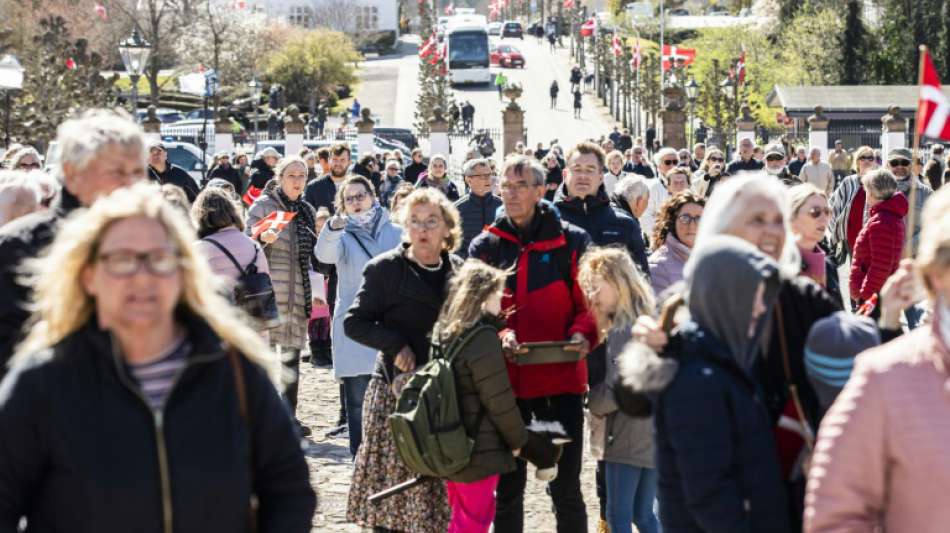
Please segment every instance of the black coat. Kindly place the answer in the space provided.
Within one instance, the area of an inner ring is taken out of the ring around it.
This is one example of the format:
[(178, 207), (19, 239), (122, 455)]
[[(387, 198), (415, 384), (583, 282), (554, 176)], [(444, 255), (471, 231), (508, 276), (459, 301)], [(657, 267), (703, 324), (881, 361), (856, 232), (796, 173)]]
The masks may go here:
[[(434, 292), (410, 265), (409, 260), (406, 256), (408, 245), (404, 244), (378, 256), (365, 264), (362, 282), (354, 301), (344, 319), (344, 333), (356, 342), (380, 351), (383, 356), (377, 363), (375, 374), (387, 380), (395, 375), (394, 368), (395, 357), (402, 348), (408, 345), (416, 355), (416, 366), (420, 367), (428, 361), (430, 345), (430, 334), (447, 293), (447, 283), (441, 294)], [(463, 261), (457, 256), (443, 252), (442, 260), (450, 263), (448, 279)]]
[(242, 182), (239, 170), (232, 166), (225, 167), (219, 166), (215, 166), (208, 174), (207, 181), (217, 178), (222, 179), (232, 184), (236, 193), (242, 193)]
[(413, 184), (418, 180), (420, 174), (427, 171), (427, 167), (424, 163), (420, 163), (412, 162), (405, 168), (404, 172), (404, 176), (405, 180)]
[(0, 292), (3, 296), (0, 300), (0, 380), (7, 371), (7, 363), (12, 356), (16, 345), (21, 339), (21, 331), (31, 313), (24, 307), (31, 295), (31, 289), (19, 282), (19, 271), (25, 259), (38, 257), (45, 248), (53, 241), (57, 227), (62, 219), (80, 206), (79, 200), (63, 187), (57, 201), (49, 210), (36, 212), (13, 221), (0, 229)]
[(157, 182), (162, 185), (169, 184), (180, 187), (185, 192), (189, 202), (193, 203), (200, 191), (198, 185), (192, 177), (184, 170), (170, 163), (166, 163), (166, 168), (164, 172), (159, 172), (154, 168), (149, 165), (148, 170), (150, 179)]
[(562, 219), (583, 229), (589, 234), (593, 243), (598, 246), (621, 245), (628, 251), (634, 262), (645, 276), (649, 278), (649, 265), (640, 227), (638, 221), (613, 207), (603, 187), (599, 189), (597, 195), (584, 198), (568, 198), (565, 185), (562, 184), (553, 199)]
[(249, 532), (249, 499), (253, 491), (259, 498), (258, 530), (276, 533), (310, 531), (316, 500), (293, 421), (264, 370), (241, 357), (250, 420), (240, 416), (235, 373), (218, 337), (196, 316), (182, 318), (193, 350), (160, 415), (150, 409), (114, 347), (112, 336), (96, 326), (96, 318), (49, 350), (15, 367), (0, 386), (0, 530), (13, 533), (22, 515), (28, 517), (28, 531), (109, 533), (173, 531), (164, 522), (170, 515), (175, 532)]
[(790, 529), (785, 490), (782, 482), (770, 417), (761, 399), (758, 385), (740, 368), (722, 344), (694, 323), (687, 323), (679, 332), (680, 360), (675, 377), (656, 399), (655, 418), (660, 518), (666, 533), (787, 533)]
[(336, 210), (334, 204), (337, 191), (336, 185), (328, 174), (311, 182), (306, 186), (304, 194), (305, 200), (317, 210), (321, 207), (326, 207), (333, 214)]
[(259, 158), (252, 161), (250, 165), (252, 169), (249, 179), (249, 185), (260, 189), (264, 189), (268, 182), (275, 177), (275, 173), (273, 169), (266, 164), (263, 160)]

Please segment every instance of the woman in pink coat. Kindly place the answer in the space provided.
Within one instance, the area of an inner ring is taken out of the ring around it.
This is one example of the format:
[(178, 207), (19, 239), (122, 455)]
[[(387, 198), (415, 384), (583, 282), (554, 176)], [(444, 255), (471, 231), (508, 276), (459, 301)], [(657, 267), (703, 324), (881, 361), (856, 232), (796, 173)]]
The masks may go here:
[[(865, 352), (857, 357), (851, 377), (822, 422), (810, 473), (806, 500), (805, 523), (807, 533), (877, 531), (927, 533), (947, 532), (950, 527), (950, 506), (946, 503), (950, 488), (950, 454), (947, 447), (950, 442), (950, 189), (945, 188), (932, 195), (924, 210), (919, 251), (914, 267), (923, 281), (934, 310), (933, 325), (919, 328), (889, 343)], [(899, 289), (906, 300), (913, 301), (914, 291), (910, 263), (906, 262), (889, 282), (905, 285)]]

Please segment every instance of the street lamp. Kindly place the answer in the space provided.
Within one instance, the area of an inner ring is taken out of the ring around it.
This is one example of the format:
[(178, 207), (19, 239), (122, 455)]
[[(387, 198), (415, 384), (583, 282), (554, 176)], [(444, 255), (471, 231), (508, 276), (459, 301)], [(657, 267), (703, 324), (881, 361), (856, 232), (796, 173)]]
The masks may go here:
[(689, 81), (684, 86), (687, 99), (690, 104), (690, 141), (689, 143), (691, 148), (694, 141), (695, 125), (694, 127), (695, 115), (695, 103), (698, 96), (698, 89), (699, 87), (694, 77), (690, 77)]
[(24, 70), (20, 63), (15, 56), (7, 54), (0, 58), (0, 90), (4, 90), (5, 96), (5, 141), (4, 146), (9, 148), (10, 142), (11, 94), (14, 90), (18, 90), (22, 89), (24, 74)]
[(254, 122), (254, 139), (256, 143), (259, 138), (259, 133), (258, 129), (259, 125), (258, 116), (258, 110), (260, 98), (262, 94), (263, 86), (255, 77), (248, 83), (248, 87), (251, 93), (253, 99), (252, 106), (253, 104)]
[(144, 72), (150, 56), (151, 50), (150, 44), (141, 37), (137, 28), (133, 28), (131, 36), (119, 43), (119, 52), (123, 62), (125, 69), (128, 73), (132, 86), (131, 96), (133, 113), (138, 121), (138, 114), (137, 110), (138, 102), (138, 81)]
[(725, 78), (720, 84), (720, 87), (723, 93), (727, 98), (733, 112), (732, 119), (730, 121), (730, 132), (732, 137), (735, 138), (735, 131), (731, 129), (735, 127), (735, 119), (738, 115), (738, 90), (736, 82), (731, 75)]

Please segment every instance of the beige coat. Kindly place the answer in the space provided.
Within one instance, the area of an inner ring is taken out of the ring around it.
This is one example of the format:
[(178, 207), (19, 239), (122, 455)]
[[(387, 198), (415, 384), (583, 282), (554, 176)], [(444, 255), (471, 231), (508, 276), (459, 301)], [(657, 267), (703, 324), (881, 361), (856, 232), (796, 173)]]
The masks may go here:
[(850, 379), (822, 422), (808, 483), (804, 528), (808, 533), (828, 532), (871, 532), (876, 531), (926, 533), (946, 532), (950, 526), (950, 506), (947, 502), (950, 485), (950, 352), (934, 326), (924, 326), (887, 344), (865, 352), (858, 357)]

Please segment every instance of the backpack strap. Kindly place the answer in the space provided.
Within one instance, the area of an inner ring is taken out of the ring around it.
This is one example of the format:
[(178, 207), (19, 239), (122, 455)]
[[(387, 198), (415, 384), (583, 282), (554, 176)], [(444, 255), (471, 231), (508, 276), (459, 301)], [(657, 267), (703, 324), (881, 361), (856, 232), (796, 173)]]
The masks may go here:
[[(212, 239), (206, 237), (201, 240), (212, 244), (220, 250), (233, 264), (237, 269), (242, 276), (246, 276), (246, 271), (229, 251), (223, 245)], [(256, 261), (258, 250), (255, 245), (255, 254), (254, 258), (251, 262), (253, 265)]]

